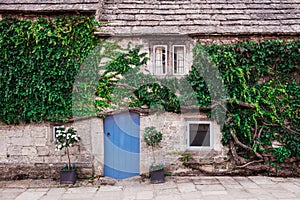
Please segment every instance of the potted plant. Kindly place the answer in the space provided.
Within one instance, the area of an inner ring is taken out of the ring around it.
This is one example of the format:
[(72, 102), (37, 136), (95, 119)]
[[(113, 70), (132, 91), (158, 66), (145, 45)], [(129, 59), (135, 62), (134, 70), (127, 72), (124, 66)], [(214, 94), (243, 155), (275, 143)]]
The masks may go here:
[(58, 151), (65, 149), (67, 155), (68, 161), (65, 166), (61, 168), (60, 173), (60, 184), (75, 184), (76, 180), (76, 170), (75, 165), (71, 166), (71, 164), (69, 150), (74, 144), (75, 143), (79, 142), (81, 139), (79, 135), (77, 135), (77, 131), (74, 127), (70, 127), (64, 128), (66, 127), (62, 126), (57, 129), (55, 139), (56, 137), (56, 146), (55, 150)]
[(157, 163), (155, 157), (154, 148), (158, 147), (162, 139), (162, 133), (158, 131), (157, 131), (155, 127), (151, 126), (152, 127), (146, 127), (145, 130), (144, 136), (144, 140), (147, 145), (147, 146), (151, 147), (154, 161), (150, 167), (150, 177), (151, 183), (162, 183), (165, 181), (164, 174), (164, 165), (161, 163), (163, 162)]

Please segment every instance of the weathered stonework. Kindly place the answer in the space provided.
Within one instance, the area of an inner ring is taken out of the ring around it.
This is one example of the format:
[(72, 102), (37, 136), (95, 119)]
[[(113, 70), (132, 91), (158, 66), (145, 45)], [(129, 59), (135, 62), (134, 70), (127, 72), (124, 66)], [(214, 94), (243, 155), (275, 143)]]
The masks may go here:
[[(53, 140), (52, 125), (49, 123), (36, 124), (13, 126), (8, 126), (2, 125), (0, 128), (1, 137), (0, 144), (1, 149), (0, 154), (0, 170), (2, 171), (0, 179), (46, 178), (58, 179), (59, 175), (59, 170), (67, 161), (67, 157), (64, 151), (55, 152), (55, 144)], [(167, 166), (176, 163), (181, 154), (186, 152), (187, 146), (186, 141), (187, 133), (186, 131), (187, 121), (192, 120), (207, 120), (205, 115), (197, 113), (176, 114), (164, 112), (165, 113), (159, 113), (147, 115), (141, 115), (140, 122), (140, 141), (141, 145), (140, 156), (140, 173), (148, 173), (149, 167), (153, 161), (152, 151), (145, 144), (143, 140), (144, 129), (149, 126), (154, 126), (163, 133), (163, 140), (161, 144), (161, 148), (155, 149), (155, 154), (157, 161), (161, 161)], [(78, 131), (82, 138), (80, 145), (73, 146), (70, 152), (71, 162), (76, 164), (79, 178), (86, 178), (95, 175), (103, 175), (104, 159), (103, 120), (98, 118), (91, 118), (89, 119), (76, 121), (71, 124), (65, 124), (74, 126)], [(193, 156), (201, 159), (211, 157), (218, 157), (224, 154), (224, 150), (220, 143), (220, 135), (219, 126), (213, 121), (214, 145), (212, 149), (208, 151), (192, 151)]]
[[(58, 171), (67, 161), (67, 157), (64, 151), (55, 152), (55, 143), (53, 139), (52, 125), (49, 123), (44, 123), (42, 124), (36, 124), (12, 126), (4, 125), (0, 126), (0, 168), (2, 172), (0, 176), (0, 179), (40, 178), (43, 177), (54, 178), (58, 178)], [(71, 124), (78, 129), (78, 133), (82, 135), (82, 140), (80, 145), (72, 147), (70, 152), (71, 162), (76, 164), (79, 171), (79, 178), (89, 177), (96, 173), (97, 174), (102, 174), (101, 170), (95, 171), (94, 166), (104, 161), (99, 156), (103, 156), (100, 149), (102, 144), (97, 145), (101, 139), (96, 139), (92, 141), (91, 138), (97, 135), (101, 136), (101, 119), (95, 118), (75, 122)], [(99, 154), (96, 149), (93, 152), (93, 148), (98, 148)]]
[(220, 129), (219, 125), (215, 122), (213, 122), (213, 133), (214, 135), (213, 148), (208, 150), (187, 150), (187, 122), (190, 121), (208, 121), (208, 120), (205, 114), (197, 113), (191, 113), (177, 114), (173, 113), (163, 112), (141, 117), (141, 156), (140, 167), (141, 173), (145, 173), (149, 172), (149, 168), (153, 162), (153, 157), (151, 148), (147, 147), (147, 146), (143, 140), (144, 131), (146, 127), (153, 126), (163, 133), (163, 139), (160, 145), (161, 148), (155, 149), (155, 157), (158, 162), (161, 162), (168, 166), (175, 164), (182, 155), (184, 153), (188, 153), (192, 154), (193, 158), (200, 160), (198, 161), (211, 159), (214, 161), (223, 156), (224, 157), (226, 153), (226, 149), (221, 145), (221, 136)]

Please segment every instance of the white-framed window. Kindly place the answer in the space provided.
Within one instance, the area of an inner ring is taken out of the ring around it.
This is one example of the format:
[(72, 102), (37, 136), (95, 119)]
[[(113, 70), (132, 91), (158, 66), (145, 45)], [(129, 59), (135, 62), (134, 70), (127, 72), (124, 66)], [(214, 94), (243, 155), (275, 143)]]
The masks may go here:
[(153, 74), (158, 75), (165, 75), (167, 72), (168, 54), (167, 53), (167, 45), (154, 45), (153, 48)]
[(200, 149), (198, 150), (205, 149), (211, 149), (213, 146), (213, 133), (212, 122), (208, 121), (188, 121), (187, 124), (187, 148), (191, 150), (195, 149), (193, 150)]
[(186, 52), (185, 45), (173, 45), (172, 52), (172, 71), (174, 75), (184, 75), (185, 73)]
[(152, 46), (152, 55), (153, 71), (153, 75), (185, 75), (187, 70), (186, 69), (186, 47), (185, 45), (177, 44), (173, 42), (165, 44), (156, 44)]

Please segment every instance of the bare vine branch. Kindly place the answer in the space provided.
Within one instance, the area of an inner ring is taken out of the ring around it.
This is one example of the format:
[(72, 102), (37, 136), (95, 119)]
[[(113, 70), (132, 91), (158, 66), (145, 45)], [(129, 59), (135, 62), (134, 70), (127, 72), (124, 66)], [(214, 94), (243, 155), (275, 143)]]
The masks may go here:
[(255, 155), (261, 159), (263, 158), (263, 156), (255, 151), (253, 149), (246, 145), (240, 142), (236, 136), (233, 132), (231, 128), (230, 131), (231, 135), (236, 143), (240, 146), (248, 150), (252, 151)]
[(255, 163), (260, 163), (264, 161), (262, 160), (255, 160), (251, 161), (243, 165), (237, 166), (235, 167), (240, 169), (243, 168), (244, 168)]

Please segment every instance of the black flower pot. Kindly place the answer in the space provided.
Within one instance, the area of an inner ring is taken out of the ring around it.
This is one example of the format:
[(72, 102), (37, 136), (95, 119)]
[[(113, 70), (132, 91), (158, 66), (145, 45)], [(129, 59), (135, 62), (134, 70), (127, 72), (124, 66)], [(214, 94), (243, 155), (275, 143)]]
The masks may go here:
[(150, 179), (151, 183), (155, 184), (160, 183), (161, 183), (165, 182), (164, 171), (164, 167), (163, 169), (155, 170), (150, 170), (150, 174), (151, 178)]
[(61, 170), (60, 173), (60, 184), (75, 184), (77, 179), (76, 176), (76, 171), (75, 169), (73, 170)]

